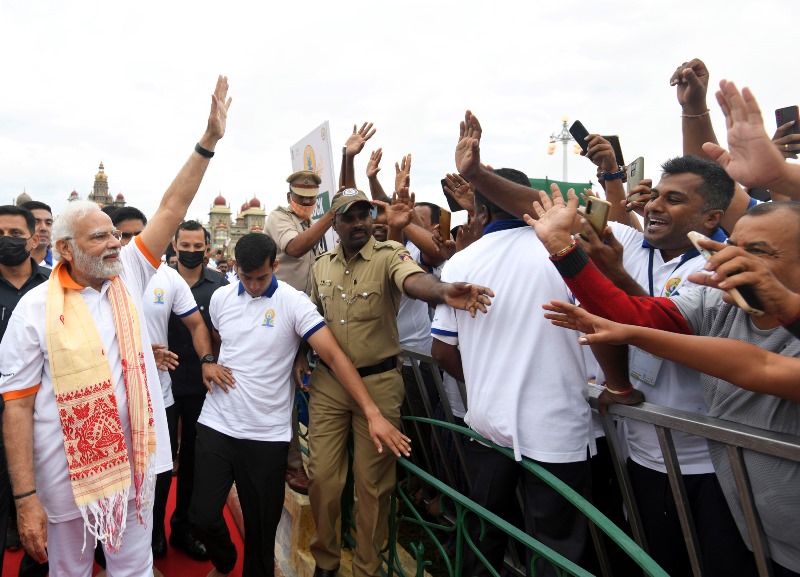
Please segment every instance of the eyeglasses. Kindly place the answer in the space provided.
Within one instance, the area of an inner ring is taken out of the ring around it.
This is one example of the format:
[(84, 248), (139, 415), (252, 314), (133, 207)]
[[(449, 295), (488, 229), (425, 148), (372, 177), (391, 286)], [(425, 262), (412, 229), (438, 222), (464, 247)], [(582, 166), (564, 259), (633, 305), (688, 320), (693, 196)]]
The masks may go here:
[(312, 206), (316, 204), (316, 197), (303, 196), (299, 195), (294, 192), (290, 192), (291, 199), (295, 202), (304, 206)]
[[(115, 238), (118, 241), (122, 240), (123, 234), (118, 230), (115, 229), (111, 231), (98, 231), (89, 235), (86, 237), (89, 242), (99, 244), (105, 243), (109, 241), (111, 237)], [(64, 240), (73, 240), (75, 237), (65, 237)]]

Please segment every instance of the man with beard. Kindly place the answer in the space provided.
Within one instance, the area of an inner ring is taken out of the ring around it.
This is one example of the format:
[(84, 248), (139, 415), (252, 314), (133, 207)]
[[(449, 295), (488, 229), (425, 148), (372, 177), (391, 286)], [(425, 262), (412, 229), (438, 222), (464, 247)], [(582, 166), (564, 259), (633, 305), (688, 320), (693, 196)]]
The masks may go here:
[[(204, 560), (208, 559), (205, 547), (192, 536), (188, 513), (194, 484), (196, 424), (201, 411), (207, 389), (204, 383), (202, 365), (208, 363), (217, 363), (213, 354), (207, 354), (202, 359), (198, 358), (191, 333), (180, 317), (172, 313), (169, 320), (167, 341), (169, 350), (178, 355), (179, 365), (171, 371), (172, 390), (175, 402), (175, 418), (180, 420), (180, 446), (178, 454), (178, 476), (176, 490), (176, 506), (170, 521), (171, 533), (169, 541), (172, 546), (182, 550), (193, 559)], [(209, 248), (205, 229), (199, 222), (192, 220), (179, 224), (172, 245), (178, 256), (177, 271), (189, 287), (208, 331), (212, 332), (209, 308), (211, 297), (215, 290), (229, 284), (225, 278), (202, 264)]]
[[(332, 201), (333, 226), (341, 241), (336, 249), (318, 258), (314, 266), (312, 298), (342, 349), (356, 367), (379, 411), (393, 426), (399, 427), (404, 390), (399, 361), (400, 348), (396, 320), (401, 295), (405, 294), (432, 304), (443, 303), (476, 314), (478, 310), (485, 312), (493, 294), (488, 288), (462, 283), (442, 283), (434, 275), (426, 274), (398, 242), (377, 242), (372, 236), (373, 221), (372, 206), (364, 193), (353, 188), (345, 190)], [(312, 391), (309, 408), (310, 424), (309, 498), (317, 530), (311, 549), (316, 562), (315, 577), (333, 577), (337, 572), (341, 556), (337, 526), (340, 516), (340, 501), (347, 474), (347, 438), (352, 427), (354, 442), (353, 468), (358, 505), (356, 519), (356, 546), (352, 573), (357, 577), (380, 575), (380, 553), (388, 534), (389, 496), (395, 485), (395, 457), (388, 451), (376, 451), (370, 435), (368, 418), (327, 365), (322, 361), (314, 371), (309, 386)]]
[[(324, 252), (320, 241), (331, 225), (331, 214), (324, 215), (315, 222), (311, 223), (311, 216), (315, 208), (321, 178), (314, 171), (302, 170), (291, 174), (287, 179), (289, 190), (287, 194), (288, 207), (278, 207), (269, 214), (266, 226), (266, 233), (272, 237), (278, 248), (277, 258), (282, 265), (274, 272), (278, 279), (308, 295), (311, 291), (311, 272), (315, 258)], [(293, 412), (293, 433), (289, 449), (285, 479), (291, 489), (301, 494), (308, 495), (308, 477), (304, 467), (297, 432), (298, 425), (297, 408)]]
[(224, 135), (228, 107), (227, 78), (220, 76), (214, 93), (207, 129), (163, 198), (148, 227), (131, 243), (122, 249), (118, 230), (94, 202), (73, 201), (61, 214), (53, 230), (54, 251), (59, 261), (48, 282), (27, 293), (17, 306), (0, 349), (0, 390), (6, 403), (4, 434), (21, 538), (25, 549), (39, 562), (49, 561), (52, 575), (81, 577), (90, 574), (94, 557), (85, 550), (96, 538), (105, 544), (109, 575), (152, 576), (150, 528), (155, 475), (172, 467), (162, 396), (147, 384), (158, 382), (147, 330), (142, 330), (142, 293), (171, 237), (194, 197), (219, 139)]

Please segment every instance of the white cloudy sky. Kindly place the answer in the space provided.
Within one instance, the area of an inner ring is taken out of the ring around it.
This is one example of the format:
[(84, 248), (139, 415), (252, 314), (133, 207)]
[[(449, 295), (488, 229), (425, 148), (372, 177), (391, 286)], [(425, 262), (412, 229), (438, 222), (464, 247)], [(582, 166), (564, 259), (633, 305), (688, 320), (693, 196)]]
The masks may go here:
[[(218, 72), (228, 75), (234, 100), (226, 134), (188, 215), (205, 219), (213, 198), (220, 192), (236, 207), (255, 195), (270, 209), (285, 200), (285, 178), (291, 171), (289, 146), (322, 122), (329, 119), (336, 152), (356, 122), (372, 121), (379, 130), (355, 165), (361, 185), (369, 149), (384, 147), (383, 184), (389, 190), (393, 184), (393, 163), (405, 153), (413, 153), (412, 187), (420, 198), (445, 204), (438, 183), (443, 174), (454, 170), (453, 150), (464, 109), (472, 108), (484, 125), (483, 157), (490, 164), (518, 168), (535, 177), (561, 178), (561, 155), (547, 156), (548, 136), (559, 129), (561, 116), (582, 120), (590, 131), (619, 134), (626, 159), (645, 156), (647, 176), (655, 176), (658, 163), (681, 152), (679, 107), (668, 81), (677, 64), (696, 56), (706, 60), (714, 83), (725, 77), (752, 88), (765, 112), (767, 130), (774, 130), (774, 108), (800, 103), (800, 76), (795, 65), (793, 29), (799, 23), (797, 0), (771, 1), (576, 2), (441, 1), (371, 2), (206, 2), (0, 1), (0, 43), (4, 80), (0, 100), (0, 203), (9, 202), (23, 190), (59, 210), (73, 188), (84, 196), (90, 191), (99, 161), (104, 161), (111, 189), (150, 215), (204, 128), (211, 92)], [(570, 152), (570, 180), (593, 180), (593, 165)], [(724, 122), (715, 101), (710, 101), (717, 133), (724, 139)]]

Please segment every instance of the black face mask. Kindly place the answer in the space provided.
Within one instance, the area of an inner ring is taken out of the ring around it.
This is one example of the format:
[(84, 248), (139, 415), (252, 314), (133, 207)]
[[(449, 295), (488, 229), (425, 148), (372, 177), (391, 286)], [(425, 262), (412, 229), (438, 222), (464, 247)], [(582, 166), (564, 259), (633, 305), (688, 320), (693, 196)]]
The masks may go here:
[(200, 251), (178, 251), (178, 261), (184, 268), (193, 269), (203, 264), (205, 253), (205, 249)]
[(0, 264), (7, 266), (16, 266), (21, 264), (27, 260), (30, 256), (30, 251), (26, 250), (27, 239), (7, 236), (0, 237)]

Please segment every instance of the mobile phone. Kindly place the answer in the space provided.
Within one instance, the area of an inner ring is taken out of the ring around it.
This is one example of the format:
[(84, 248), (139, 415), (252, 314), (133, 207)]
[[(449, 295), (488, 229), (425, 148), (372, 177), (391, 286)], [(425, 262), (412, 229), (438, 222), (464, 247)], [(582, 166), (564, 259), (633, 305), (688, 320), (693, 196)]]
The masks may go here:
[[(609, 213), (612, 205), (608, 201), (592, 196), (588, 196), (583, 215), (602, 240), (604, 230), (607, 224)], [(587, 241), (590, 240), (581, 232), (580, 237)]]
[(800, 134), (800, 120), (799, 118), (798, 105), (777, 109), (776, 109), (775, 114), (777, 126), (779, 127), (793, 120), (794, 124), (789, 130), (787, 134)]
[(608, 136), (602, 136), (602, 138), (606, 139), (612, 146), (618, 166), (625, 166), (624, 160), (618, 135), (610, 135)]
[[(443, 240), (446, 241), (450, 239), (451, 212), (445, 209), (440, 207), (439, 224), (439, 233)], [(462, 210), (460, 206), (458, 210)]]
[[(630, 194), (631, 190), (637, 186), (643, 178), (644, 161), (643, 157), (639, 157), (628, 166), (627, 171), (627, 193)], [(636, 200), (634, 199), (629, 199), (629, 201)], [(636, 198), (642, 194), (639, 193)]]
[(589, 135), (589, 133), (580, 121), (576, 120), (569, 129), (570, 133), (581, 148), (584, 154), (588, 151), (588, 141), (584, 139)]
[(444, 190), (447, 185), (447, 179), (441, 179), (441, 184), (443, 192), (448, 204), (449, 210), (452, 212), (456, 212), (464, 210), (454, 198), (448, 193)]
[[(765, 313), (761, 309), (762, 305), (758, 297), (750, 285), (742, 285), (727, 290), (737, 305), (747, 313), (756, 316), (760, 316)], [(708, 261), (714, 253), (698, 245), (698, 240), (711, 240), (703, 234), (694, 231), (690, 231), (687, 236), (698, 251)]]

